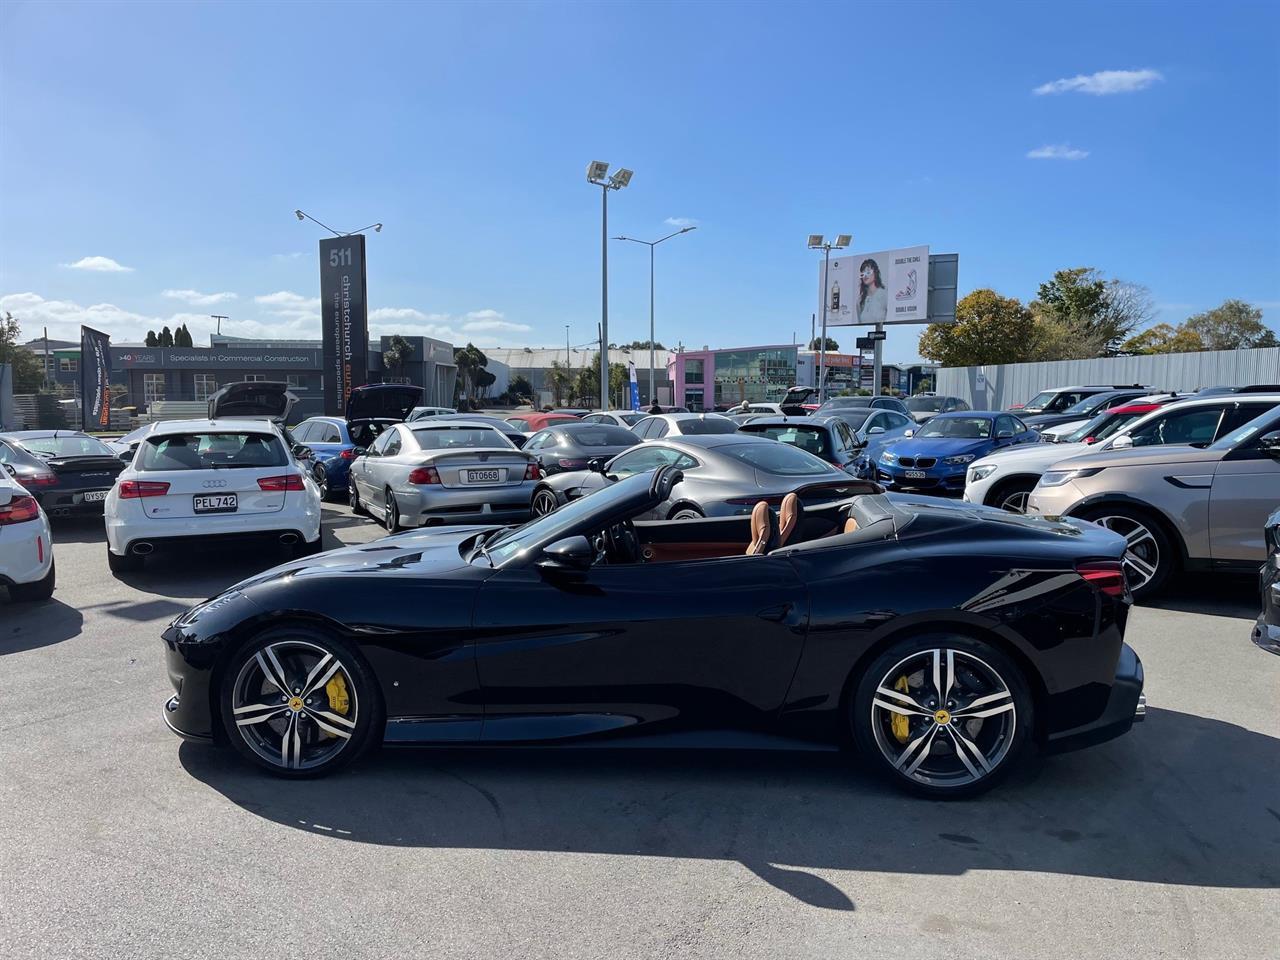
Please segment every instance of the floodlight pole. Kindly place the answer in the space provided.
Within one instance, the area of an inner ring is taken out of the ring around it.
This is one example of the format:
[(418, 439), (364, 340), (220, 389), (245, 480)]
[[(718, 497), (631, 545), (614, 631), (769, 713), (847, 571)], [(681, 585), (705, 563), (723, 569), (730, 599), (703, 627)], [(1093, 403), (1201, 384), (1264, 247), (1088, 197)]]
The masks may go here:
[(608, 331), (608, 281), (607, 248), (608, 237), (607, 222), (607, 198), (610, 187), (607, 182), (601, 184), (602, 190), (602, 309), (600, 363), (601, 411), (609, 410), (608, 396), (609, 380)]
[(830, 244), (824, 244), (823, 296), (822, 311), (821, 333), (818, 370), (818, 403), (820, 407), (825, 401), (826, 380), (825, 375), (825, 347), (827, 340), (827, 302), (829, 298), (829, 257), (831, 248)]
[(883, 324), (877, 323), (875, 327), (877, 338), (874, 343), (873, 354), (873, 379), (872, 396), (881, 396), (882, 370), (882, 354), (883, 340), (879, 339), (879, 335), (883, 333), (884, 328)]
[(695, 230), (697, 226), (687, 226), (655, 241), (646, 241), (626, 236), (615, 237), (614, 239), (639, 243), (649, 247), (650, 257), (650, 354), (649, 377), (649, 400), (651, 404), (656, 400), (655, 376), (656, 364), (654, 305), (654, 251), (657, 245), (675, 237)]

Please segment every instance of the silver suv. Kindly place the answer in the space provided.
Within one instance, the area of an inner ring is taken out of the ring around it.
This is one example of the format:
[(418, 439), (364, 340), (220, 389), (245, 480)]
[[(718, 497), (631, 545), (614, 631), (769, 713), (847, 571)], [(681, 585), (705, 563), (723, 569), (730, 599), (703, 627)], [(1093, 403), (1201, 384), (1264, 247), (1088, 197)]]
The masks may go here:
[(1267, 518), (1280, 502), (1280, 406), (1274, 408), (1203, 447), (1182, 444), (1112, 450), (1065, 459), (1043, 475), (1028, 499), (1028, 512), (1054, 516), (1071, 516), (1092, 520), (1125, 536), (1129, 544), (1125, 559), (1130, 585), (1136, 597), (1155, 593), (1175, 569), (1228, 569), (1255, 570), (1267, 557), (1264, 530)]

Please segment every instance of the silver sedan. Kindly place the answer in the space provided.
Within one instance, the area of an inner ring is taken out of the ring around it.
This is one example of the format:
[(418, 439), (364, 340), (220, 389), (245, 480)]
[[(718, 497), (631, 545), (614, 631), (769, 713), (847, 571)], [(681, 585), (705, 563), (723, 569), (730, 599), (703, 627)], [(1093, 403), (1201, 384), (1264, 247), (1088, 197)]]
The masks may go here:
[(403, 527), (518, 521), (528, 517), (533, 490), (541, 475), (536, 458), (517, 449), (502, 433), (489, 424), (457, 419), (396, 424), (383, 432), (372, 445), (353, 461), (350, 471), (350, 500), (353, 510), (379, 518), (392, 533)]

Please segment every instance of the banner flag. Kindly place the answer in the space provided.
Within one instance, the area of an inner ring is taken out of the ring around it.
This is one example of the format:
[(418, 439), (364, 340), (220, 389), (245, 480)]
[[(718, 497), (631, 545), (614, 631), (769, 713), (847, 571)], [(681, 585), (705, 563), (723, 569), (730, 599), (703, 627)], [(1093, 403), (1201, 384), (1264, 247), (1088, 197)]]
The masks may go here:
[(110, 428), (110, 336), (86, 326), (81, 326), (80, 384), (82, 421), (82, 430), (103, 430)]
[(637, 377), (637, 371), (634, 361), (629, 361), (630, 401), (630, 407), (632, 411), (639, 411), (640, 407), (640, 398)]

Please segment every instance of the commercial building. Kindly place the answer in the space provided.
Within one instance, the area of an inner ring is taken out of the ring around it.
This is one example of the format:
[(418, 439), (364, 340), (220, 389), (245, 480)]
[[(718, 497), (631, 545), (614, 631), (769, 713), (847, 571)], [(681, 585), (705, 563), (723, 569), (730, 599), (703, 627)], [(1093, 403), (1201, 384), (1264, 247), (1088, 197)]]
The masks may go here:
[[(555, 402), (549, 374), (556, 368), (566, 369), (571, 380), (588, 364), (598, 365), (598, 351), (595, 347), (574, 348), (494, 347), (482, 349), (489, 361), (486, 369), (497, 378), (489, 390), (489, 395), (496, 396), (506, 392), (513, 377), (521, 376), (529, 381), (539, 405)], [(611, 348), (608, 356), (611, 364), (635, 364), (638, 385), (642, 404), (647, 405), (651, 399), (648, 394), (650, 350)], [(668, 370), (670, 353), (666, 350), (655, 350), (655, 392), (660, 403), (671, 404), (672, 384)]]
[(674, 403), (695, 411), (728, 407), (744, 401), (776, 402), (782, 399), (788, 388), (796, 384), (799, 346), (791, 344), (680, 352), (672, 355), (669, 361), (669, 369), (674, 391)]

